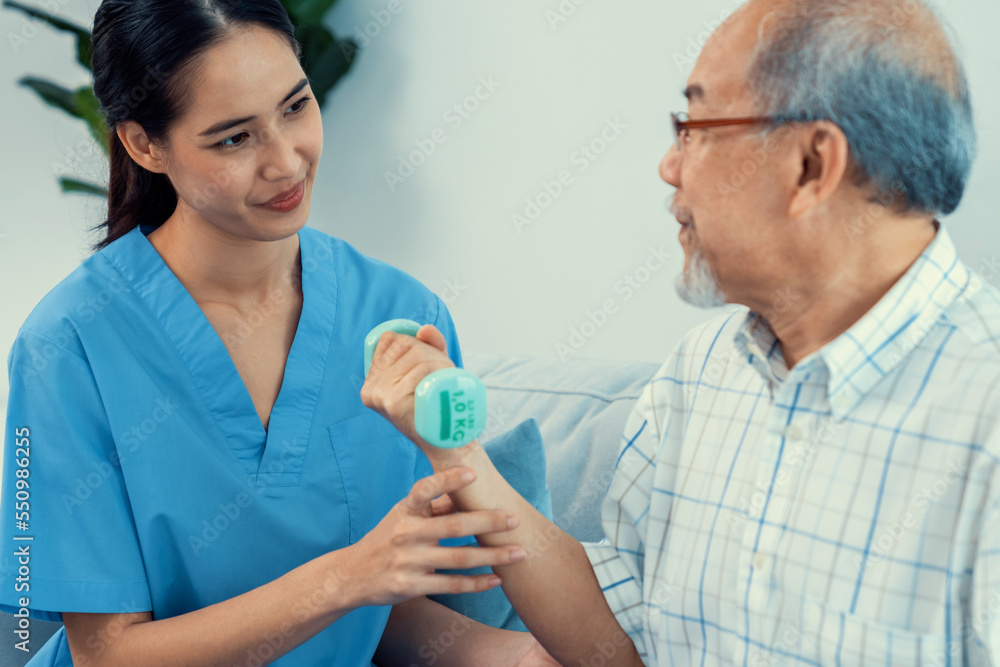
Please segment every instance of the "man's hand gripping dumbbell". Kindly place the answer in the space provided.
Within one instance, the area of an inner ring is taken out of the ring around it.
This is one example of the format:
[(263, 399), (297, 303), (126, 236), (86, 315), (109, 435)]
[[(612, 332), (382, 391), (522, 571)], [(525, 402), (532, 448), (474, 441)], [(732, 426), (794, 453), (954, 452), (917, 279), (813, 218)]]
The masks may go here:
[[(405, 427), (412, 424), (412, 432), (401, 429), (411, 440), (414, 431), (424, 442), (439, 448), (456, 448), (468, 444), (482, 432), (486, 417), (486, 390), (481, 381), (469, 372), (455, 367), (446, 357), (428, 355), (429, 350), (415, 343), (425, 343), (446, 353), (444, 337), (431, 325), (422, 326), (412, 320), (396, 319), (377, 326), (365, 337), (364, 350), (365, 376), (369, 376), (373, 358), (384, 333), (393, 332), (381, 349), (376, 371), (400, 361), (411, 361), (413, 373), (426, 374), (411, 395), (403, 391), (393, 394), (376, 396), (362, 388), (362, 400), (386, 416), (399, 413), (394, 409), (398, 401), (413, 402), (413, 409), (405, 412), (412, 415), (412, 421), (396, 425)], [(402, 388), (402, 383), (395, 383), (395, 387)]]

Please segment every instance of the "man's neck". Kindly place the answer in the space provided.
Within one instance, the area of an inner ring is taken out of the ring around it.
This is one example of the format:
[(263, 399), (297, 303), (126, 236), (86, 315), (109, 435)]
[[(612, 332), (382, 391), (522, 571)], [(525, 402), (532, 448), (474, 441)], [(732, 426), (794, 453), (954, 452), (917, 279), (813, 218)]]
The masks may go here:
[(938, 222), (899, 218), (894, 220), (882, 219), (849, 243), (836, 245), (838, 252), (800, 282), (791, 281), (790, 295), (794, 297), (786, 308), (762, 311), (779, 341), (786, 365), (790, 370), (800, 361), (844, 333), (876, 305), (910, 268), (936, 237)]

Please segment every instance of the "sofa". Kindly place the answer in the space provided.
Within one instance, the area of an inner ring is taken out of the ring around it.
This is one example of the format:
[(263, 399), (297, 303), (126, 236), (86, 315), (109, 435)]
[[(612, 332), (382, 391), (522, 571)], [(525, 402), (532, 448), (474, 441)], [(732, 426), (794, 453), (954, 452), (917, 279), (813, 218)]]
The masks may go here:
[[(545, 475), (551, 497), (551, 511), (554, 522), (579, 541), (599, 541), (603, 536), (599, 519), (600, 506), (610, 481), (626, 420), (643, 388), (659, 367), (659, 363), (605, 361), (581, 358), (562, 361), (479, 353), (466, 353), (465, 367), (482, 379), (487, 388), (488, 414), (486, 428), (480, 438), (485, 443), (517, 426), (527, 419), (535, 418), (544, 443)], [(17, 618), (0, 611), (0, 636), (8, 638), (0, 644), (0, 666), (21, 667), (61, 625), (31, 619), (31, 653), (25, 653), (13, 647)]]

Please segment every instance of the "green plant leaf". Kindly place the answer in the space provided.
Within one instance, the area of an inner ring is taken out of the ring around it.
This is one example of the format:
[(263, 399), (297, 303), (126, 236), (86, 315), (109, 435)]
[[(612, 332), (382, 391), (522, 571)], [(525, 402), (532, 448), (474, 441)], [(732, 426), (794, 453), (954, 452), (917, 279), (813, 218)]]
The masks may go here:
[(21, 78), (17, 83), (32, 90), (42, 98), (48, 104), (79, 118), (76, 108), (78, 104), (74, 98), (74, 92), (60, 85), (37, 77), (27, 76)]
[(298, 25), (319, 25), (327, 11), (335, 4), (337, 0), (281, 0), (294, 23)]
[(3, 0), (3, 6), (18, 10), (33, 18), (46, 22), (56, 29), (76, 35), (78, 61), (87, 71), (91, 70), (92, 54), (92, 35), (88, 29), (66, 20), (54, 16), (46, 11), (28, 6), (12, 0)]
[(33, 90), (48, 104), (86, 122), (90, 133), (108, 156), (109, 152), (109, 139), (106, 121), (100, 110), (100, 106), (90, 86), (84, 86), (72, 91), (62, 86), (37, 77), (24, 77), (17, 83)]
[(350, 69), (353, 62), (353, 54), (356, 49), (353, 41), (349, 40), (335, 42), (323, 51), (310, 66), (308, 73), (313, 90), (325, 100), (328, 93), (336, 84)]
[(65, 193), (75, 192), (99, 196), (108, 197), (108, 192), (104, 186), (99, 185), (73, 178), (63, 177), (59, 179), (62, 191)]
[(74, 100), (79, 117), (87, 123), (91, 134), (102, 148), (105, 154), (109, 156), (109, 135), (106, 120), (100, 109), (100, 104), (94, 94), (91, 86), (83, 86), (74, 92)]
[(351, 38), (339, 40), (321, 25), (306, 25), (296, 28), (296, 38), (302, 46), (302, 58), (303, 66), (321, 107), (330, 89), (350, 70), (357, 47)]

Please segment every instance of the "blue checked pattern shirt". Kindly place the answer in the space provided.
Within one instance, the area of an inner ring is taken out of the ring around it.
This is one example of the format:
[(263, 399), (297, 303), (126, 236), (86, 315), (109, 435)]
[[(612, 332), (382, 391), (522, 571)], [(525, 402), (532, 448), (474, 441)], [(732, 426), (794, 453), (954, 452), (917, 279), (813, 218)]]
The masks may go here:
[[(649, 665), (1000, 665), (1000, 293), (960, 261), (946, 230), (941, 229), (916, 263), (867, 314), (840, 336), (788, 370), (766, 319), (741, 307), (689, 332), (646, 388), (627, 425), (613, 479), (601, 511), (605, 540), (586, 547), (608, 602)], [(778, 298), (774, 308), (795, 307), (794, 288)]]

